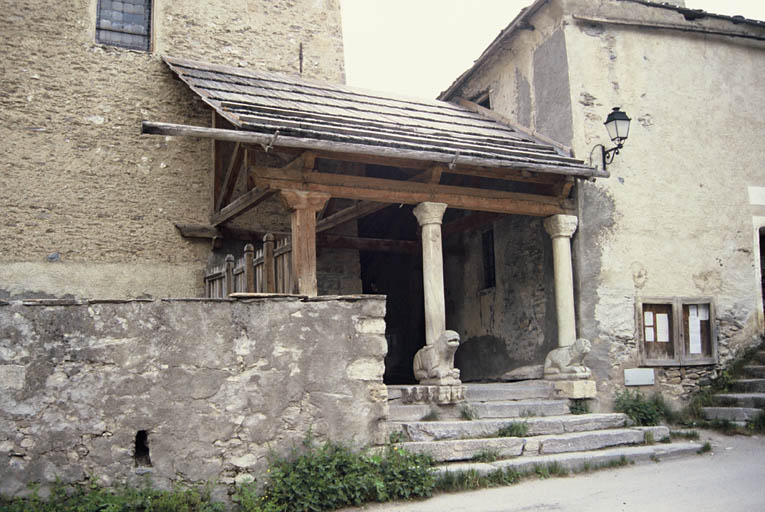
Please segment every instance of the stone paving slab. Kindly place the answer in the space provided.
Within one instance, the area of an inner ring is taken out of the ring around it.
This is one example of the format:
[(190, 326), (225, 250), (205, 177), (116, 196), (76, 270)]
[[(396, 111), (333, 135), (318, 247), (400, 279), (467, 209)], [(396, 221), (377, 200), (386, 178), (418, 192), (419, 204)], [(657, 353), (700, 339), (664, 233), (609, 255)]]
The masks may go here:
[(735, 407), (703, 407), (704, 418), (711, 419), (727, 420), (734, 422), (745, 422), (754, 418), (760, 413), (761, 409), (757, 408)]
[(569, 413), (569, 403), (567, 399), (562, 400), (528, 400), (506, 401), (478, 402), (479, 403), (470, 402), (469, 405), (477, 418), (511, 418), (541, 416), (553, 416), (567, 414)]
[(471, 402), (505, 401), (531, 399), (553, 398), (554, 387), (551, 382), (543, 381), (538, 381), (527, 381), (508, 383), (467, 384), (467, 400)]
[(661, 426), (653, 427), (616, 429), (558, 434), (528, 438), (522, 455), (529, 456), (595, 450), (621, 445), (636, 444), (641, 444), (645, 442), (645, 434), (650, 431), (655, 441), (662, 439), (669, 436), (669, 428)]
[(688, 442), (679, 443), (609, 448), (600, 450), (516, 458), (487, 463), (455, 463), (438, 466), (434, 470), (436, 474), (442, 474), (448, 472), (463, 472), (473, 470), (479, 474), (484, 475), (500, 469), (512, 468), (518, 471), (532, 471), (539, 466), (544, 466), (555, 463), (559, 464), (569, 471), (581, 471), (587, 468), (594, 469), (622, 459), (622, 457), (631, 462), (643, 462), (669, 459), (696, 454), (702, 446), (700, 443)]
[(765, 408), (765, 393), (725, 393), (714, 395), (714, 399), (717, 405), (726, 406), (733, 406), (749, 408)]
[(624, 427), (626, 422), (626, 416), (620, 413), (605, 414), (569, 415), (512, 419), (489, 419), (423, 422), (419, 421), (407, 422), (388, 422), (389, 433), (398, 431), (406, 434), (411, 441), (429, 441), (447, 439), (494, 437), (501, 427), (514, 423), (525, 423), (527, 427), (527, 435), (561, 434), (568, 432), (576, 432)]

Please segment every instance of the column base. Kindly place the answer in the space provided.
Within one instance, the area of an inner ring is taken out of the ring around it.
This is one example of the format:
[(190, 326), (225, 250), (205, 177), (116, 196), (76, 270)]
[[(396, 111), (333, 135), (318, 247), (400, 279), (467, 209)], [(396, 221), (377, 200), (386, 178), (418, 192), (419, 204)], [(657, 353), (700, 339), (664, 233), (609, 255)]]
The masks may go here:
[(402, 388), (402, 401), (406, 404), (422, 404), (433, 403), (441, 405), (459, 403), (465, 401), (466, 391), (466, 386), (461, 385), (420, 385)]
[(588, 399), (595, 398), (597, 394), (596, 383), (594, 380), (557, 380), (553, 382), (554, 386), (554, 393), (556, 398), (581, 399)]

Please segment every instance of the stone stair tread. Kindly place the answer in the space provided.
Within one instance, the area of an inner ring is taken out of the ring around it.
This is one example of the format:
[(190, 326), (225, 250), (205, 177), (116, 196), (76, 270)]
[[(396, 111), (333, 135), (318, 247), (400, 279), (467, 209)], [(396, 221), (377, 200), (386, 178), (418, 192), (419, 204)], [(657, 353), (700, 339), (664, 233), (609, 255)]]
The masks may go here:
[(631, 427), (594, 431), (574, 432), (535, 436), (468, 439), (454, 439), (435, 441), (414, 441), (398, 443), (395, 445), (416, 453), (429, 453), (436, 461), (447, 461), (468, 460), (485, 450), (494, 451), (501, 457), (545, 455), (555, 453), (596, 450), (621, 445), (643, 443), (647, 432), (652, 432), (656, 441), (669, 435), (669, 429), (665, 427)]
[(703, 407), (702, 410), (706, 419), (713, 419), (726, 420), (739, 423), (747, 421), (754, 418), (760, 413), (761, 409), (757, 408), (741, 407)]
[(546, 399), (527, 399), (523, 400), (503, 401), (472, 402), (468, 402), (468, 406), (472, 409), (477, 418), (515, 418), (520, 417), (543, 416), (561, 415), (569, 413), (569, 403), (567, 399), (560, 400)]
[(719, 393), (712, 396), (719, 406), (726, 406), (730, 405), (738, 407), (765, 407), (765, 392), (733, 392), (731, 393)]
[(552, 382), (537, 380), (530, 381), (524, 381), (508, 383), (470, 383), (466, 384), (467, 390), (466, 397), (468, 401), (473, 402), (502, 401), (519, 400), (537, 398), (552, 398), (554, 390)]
[(573, 415), (569, 414), (565, 415), (520, 418), (497, 418), (466, 420), (428, 421), (392, 421), (388, 422), (389, 431), (405, 431), (411, 440), (416, 441), (468, 438), (493, 437), (501, 427), (514, 423), (526, 423), (528, 430), (525, 437), (538, 435), (555, 434), (624, 427), (626, 420), (626, 415), (619, 413), (601, 413), (599, 414)]
[(626, 446), (597, 450), (536, 456), (523, 457), (495, 461), (490, 463), (470, 462), (453, 463), (436, 466), (434, 470), (437, 475), (448, 472), (475, 471), (480, 475), (484, 475), (500, 469), (512, 468), (521, 471), (532, 471), (535, 467), (556, 463), (562, 466), (569, 471), (581, 471), (586, 463), (592, 469), (613, 461), (618, 461), (623, 457), (630, 461), (639, 462), (667, 459), (695, 454), (703, 446), (699, 443), (691, 442), (682, 442), (678, 443), (634, 446)]

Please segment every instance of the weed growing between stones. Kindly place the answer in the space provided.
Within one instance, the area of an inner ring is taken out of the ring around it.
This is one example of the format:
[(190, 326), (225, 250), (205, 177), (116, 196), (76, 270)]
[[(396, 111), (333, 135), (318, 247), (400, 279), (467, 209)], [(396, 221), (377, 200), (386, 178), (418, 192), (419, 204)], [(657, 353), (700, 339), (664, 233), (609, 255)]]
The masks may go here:
[(497, 437), (522, 437), (526, 435), (528, 431), (528, 424), (525, 422), (513, 422), (505, 425), (499, 429), (497, 433)]
[(222, 512), (227, 510), (222, 502), (212, 502), (210, 485), (196, 487), (178, 486), (172, 491), (164, 491), (151, 488), (148, 484), (141, 488), (132, 488), (125, 486), (106, 488), (94, 482), (67, 485), (59, 482), (54, 485), (49, 497), (44, 499), (39, 496), (37, 489), (33, 489), (32, 495), (24, 498), (9, 498), (0, 497), (0, 510), (7, 512), (86, 512), (109, 511), (154, 512), (174, 511), (195, 512)]
[(697, 454), (701, 454), (709, 452), (712, 450), (712, 446), (711, 446), (710, 442), (705, 442), (699, 450), (697, 450)]
[(590, 411), (589, 402), (587, 399), (571, 399), (569, 408), (571, 413), (572, 414), (576, 415), (589, 414)]
[(475, 418), (475, 414), (473, 410), (470, 406), (466, 405), (463, 405), (460, 411), (460, 415), (462, 419), (467, 421), (471, 421)]
[(651, 445), (655, 444), (655, 440), (653, 432), (647, 431), (644, 436), (644, 444), (647, 445)]
[(682, 439), (695, 440), (699, 439), (700, 436), (697, 430), (691, 430), (689, 431), (670, 431), (671, 438), (676, 439), (674, 438)]
[(236, 498), (243, 512), (259, 512), (319, 510), (330, 510), (374, 501), (378, 502), (431, 496), (436, 481), (431, 471), (432, 461), (429, 456), (409, 453), (405, 450), (389, 446), (381, 452), (355, 452), (344, 446), (329, 442), (317, 447), (309, 438), (303, 445), (302, 449), (297, 449), (288, 457), (275, 457), (270, 461), (268, 481), (261, 491), (257, 491), (255, 483), (245, 484), (239, 488)]
[(430, 412), (421, 418), (421, 421), (437, 421), (441, 418), (437, 410), (431, 408)]
[(676, 416), (660, 394), (656, 394), (649, 398), (644, 397), (639, 391), (632, 392), (627, 389), (616, 393), (614, 400), (614, 409), (618, 412), (623, 412), (639, 426), (648, 426), (657, 425), (661, 420), (672, 421)]
[(445, 473), (439, 477), (436, 483), (436, 490), (443, 492), (453, 492), (490, 487), (504, 486), (511, 485), (518, 482), (527, 475), (511, 468), (504, 469), (500, 469), (481, 476), (476, 470), (452, 472)]
[(477, 462), (493, 462), (499, 459), (499, 453), (494, 450), (490, 450), (486, 449), (488, 450), (483, 450), (474, 455), (471, 460)]
[(548, 478), (552, 476), (568, 476), (568, 471), (563, 465), (558, 462), (553, 462), (545, 465), (538, 465), (534, 467), (533, 473), (537, 475), (539, 478), (544, 479)]
[(389, 444), (396, 444), (405, 441), (405, 437), (406, 437), (403, 431), (394, 431), (389, 433)]
[(765, 432), (765, 409), (763, 409), (752, 419), (747, 422), (746, 427), (750, 432), (761, 433)]

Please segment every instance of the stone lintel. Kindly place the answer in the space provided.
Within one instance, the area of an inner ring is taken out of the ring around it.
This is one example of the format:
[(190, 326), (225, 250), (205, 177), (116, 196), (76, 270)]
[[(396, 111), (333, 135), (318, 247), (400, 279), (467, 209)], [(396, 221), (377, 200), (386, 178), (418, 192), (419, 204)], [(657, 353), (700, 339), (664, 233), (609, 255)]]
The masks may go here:
[(595, 398), (597, 394), (596, 383), (594, 380), (560, 380), (554, 382), (554, 393), (557, 398), (582, 399), (588, 399)]

